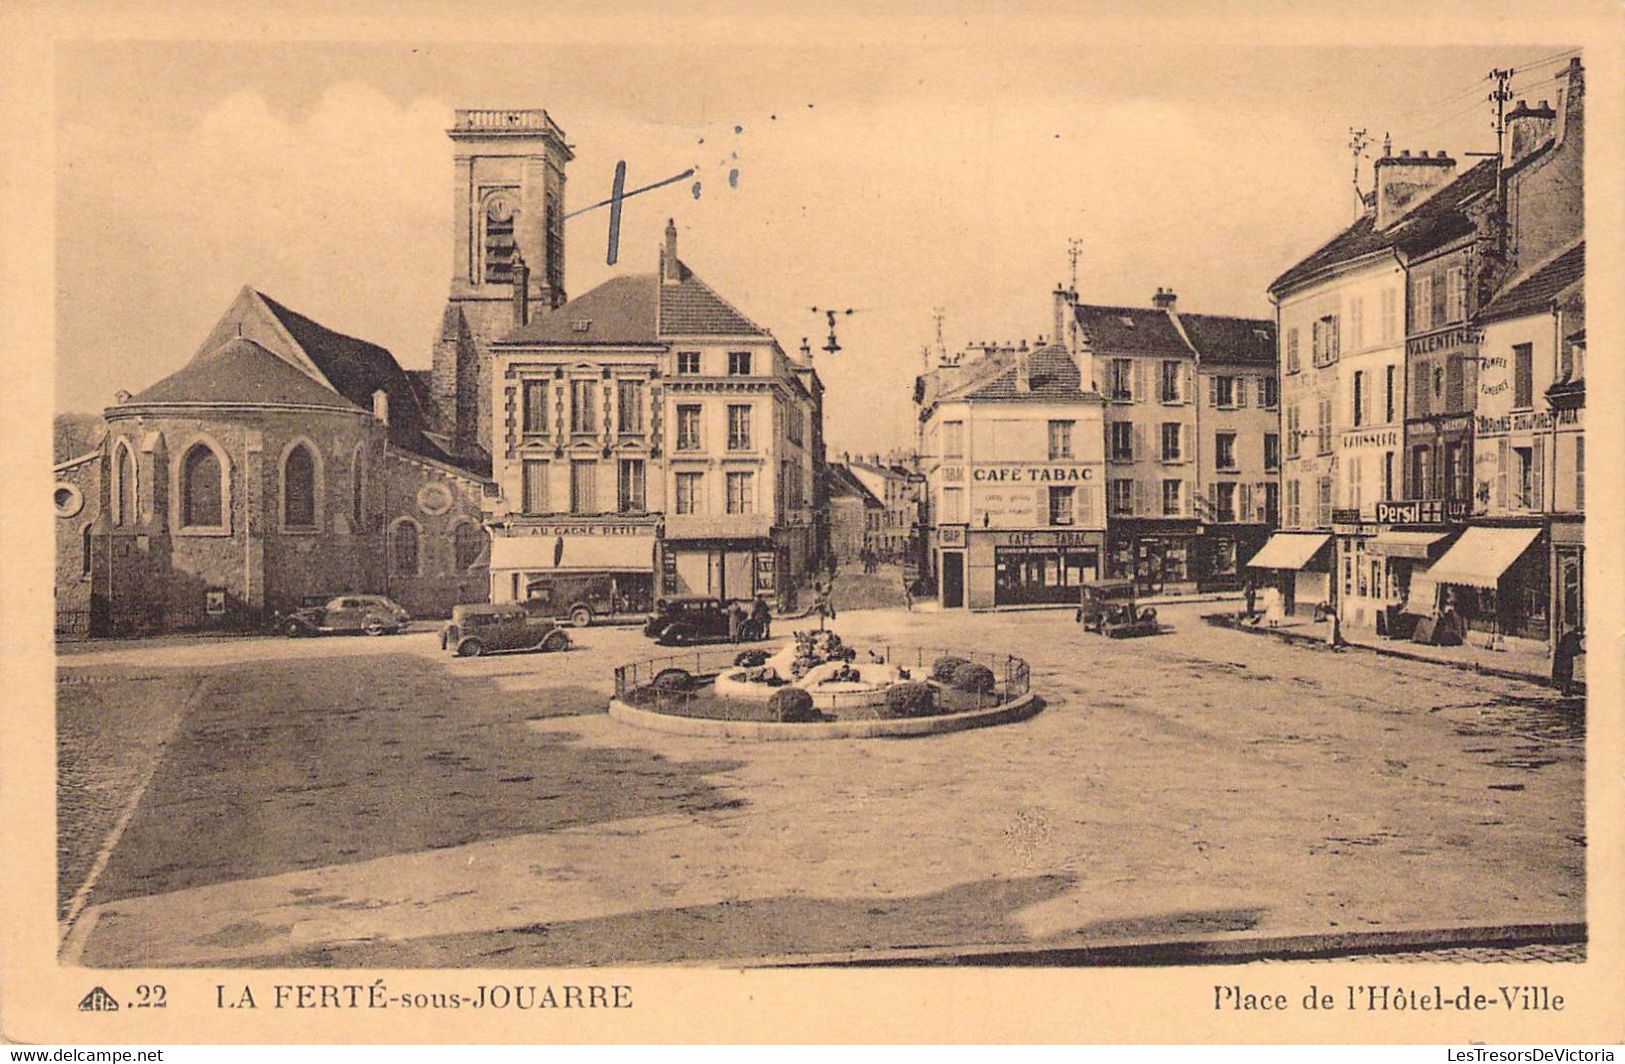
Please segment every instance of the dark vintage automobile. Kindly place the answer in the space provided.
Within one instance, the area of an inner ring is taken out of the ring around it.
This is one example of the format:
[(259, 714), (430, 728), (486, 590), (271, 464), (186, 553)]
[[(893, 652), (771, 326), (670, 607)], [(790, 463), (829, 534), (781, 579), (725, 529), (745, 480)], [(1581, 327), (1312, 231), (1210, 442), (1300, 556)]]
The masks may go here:
[(441, 631), (441, 646), (459, 656), (470, 657), (499, 652), (528, 650), (559, 651), (568, 649), (572, 644), (568, 633), (551, 618), (538, 615), (521, 604), (490, 605), (482, 604), (455, 605), (451, 618)]
[(656, 604), (656, 612), (644, 627), (644, 633), (660, 645), (675, 646), (729, 641), (728, 604), (737, 601), (747, 615), (741, 624), (740, 641), (755, 641), (764, 637), (763, 626), (751, 618), (750, 614), (755, 604), (753, 600), (724, 600), (719, 598), (685, 596), (665, 599)]
[(321, 605), (298, 609), (282, 617), (279, 626), (286, 634), (293, 636), (351, 633), (382, 635), (401, 631), (411, 622), (411, 616), (400, 606), (384, 596), (367, 594), (352, 594), (334, 597)]
[(1097, 580), (1081, 584), (1076, 620), (1088, 630), (1115, 638), (1125, 638), (1157, 634), (1160, 630), (1155, 609), (1151, 607), (1140, 608), (1136, 601), (1136, 583), (1131, 580)]
[(574, 627), (586, 627), (592, 624), (645, 620), (650, 616), (652, 604), (652, 573), (606, 572), (551, 573), (543, 575), (525, 585), (526, 605), (535, 615), (569, 621)]

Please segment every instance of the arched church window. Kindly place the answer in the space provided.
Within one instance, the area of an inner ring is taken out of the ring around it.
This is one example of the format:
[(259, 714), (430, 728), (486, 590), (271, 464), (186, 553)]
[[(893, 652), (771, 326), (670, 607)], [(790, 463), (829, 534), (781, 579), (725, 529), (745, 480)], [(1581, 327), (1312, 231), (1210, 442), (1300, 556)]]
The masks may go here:
[(357, 447), (352, 458), (352, 486), (351, 498), (352, 506), (351, 519), (352, 529), (356, 532), (361, 532), (365, 526), (364, 478), (365, 474), (364, 460), (365, 456), (362, 447)]
[(219, 458), (209, 446), (199, 441), (188, 451), (182, 461), (181, 489), (182, 499), (182, 523), (184, 527), (216, 528), (223, 525), (223, 475)]
[(458, 524), (454, 532), (454, 552), (456, 568), (460, 571), (466, 571), (480, 564), (485, 558), (488, 537), (484, 530), (469, 521)]
[(283, 522), (285, 527), (296, 528), (313, 528), (316, 524), (316, 469), (315, 460), (308, 447), (302, 443), (297, 445), (288, 453), (283, 465)]
[(416, 575), (419, 570), (419, 527), (409, 519), (402, 519), (395, 524), (392, 532), (390, 548), (390, 560), (392, 572), (407, 575)]
[(515, 246), (515, 218), (517, 210), (514, 200), (508, 193), (496, 193), (486, 200), (483, 220), (484, 230), (483, 250), (484, 268), (484, 280), (489, 283), (511, 283)]
[(121, 442), (117, 449), (117, 453), (114, 488), (114, 523), (121, 526), (127, 523), (134, 523), (136, 515), (136, 486), (134, 461), (129, 447)]

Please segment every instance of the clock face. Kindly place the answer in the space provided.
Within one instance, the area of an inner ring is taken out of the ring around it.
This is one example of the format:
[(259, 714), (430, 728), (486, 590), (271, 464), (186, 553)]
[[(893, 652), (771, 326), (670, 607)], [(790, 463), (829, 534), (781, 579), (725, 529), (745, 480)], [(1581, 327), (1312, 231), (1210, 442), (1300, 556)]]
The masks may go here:
[(487, 217), (492, 221), (501, 223), (510, 221), (514, 214), (514, 206), (507, 196), (497, 195), (488, 200), (486, 208)]

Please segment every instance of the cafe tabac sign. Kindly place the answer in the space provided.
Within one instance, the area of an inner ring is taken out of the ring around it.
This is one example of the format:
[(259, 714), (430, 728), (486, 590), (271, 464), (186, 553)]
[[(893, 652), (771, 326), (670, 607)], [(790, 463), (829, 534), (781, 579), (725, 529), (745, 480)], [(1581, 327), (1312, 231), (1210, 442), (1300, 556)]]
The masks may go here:
[(1093, 470), (1083, 466), (1047, 466), (1014, 466), (978, 467), (972, 470), (972, 481), (979, 483), (1074, 483), (1093, 480)]

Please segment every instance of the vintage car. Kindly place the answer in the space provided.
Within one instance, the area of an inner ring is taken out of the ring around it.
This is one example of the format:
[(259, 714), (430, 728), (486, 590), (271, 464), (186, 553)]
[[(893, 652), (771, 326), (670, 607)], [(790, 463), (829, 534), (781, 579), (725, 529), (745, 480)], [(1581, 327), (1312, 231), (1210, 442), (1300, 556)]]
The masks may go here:
[(1122, 638), (1156, 634), (1160, 630), (1155, 609), (1151, 607), (1139, 608), (1136, 602), (1136, 586), (1133, 580), (1096, 580), (1080, 585), (1080, 597), (1075, 619), (1087, 629), (1116, 638)]
[(763, 638), (762, 626), (748, 617), (754, 606), (754, 600), (726, 600), (710, 597), (685, 596), (665, 599), (656, 604), (656, 612), (644, 627), (644, 633), (660, 645), (689, 645), (729, 641), (728, 604), (733, 601), (739, 601), (747, 616), (741, 624), (740, 641), (754, 641)]
[(595, 623), (645, 620), (651, 615), (652, 597), (652, 574), (648, 573), (604, 572), (571, 572), (543, 574), (527, 584), (525, 605), (534, 615), (569, 621), (574, 627), (586, 627)]
[(322, 605), (297, 609), (281, 619), (280, 628), (290, 636), (349, 633), (364, 633), (370, 635), (382, 635), (401, 631), (411, 622), (411, 616), (400, 606), (384, 596), (367, 594), (350, 594), (331, 598)]
[(472, 657), (490, 653), (526, 650), (561, 651), (571, 647), (570, 635), (551, 618), (539, 616), (521, 603), (499, 605), (467, 604), (455, 606), (451, 618), (441, 631), (441, 647), (461, 656)]

